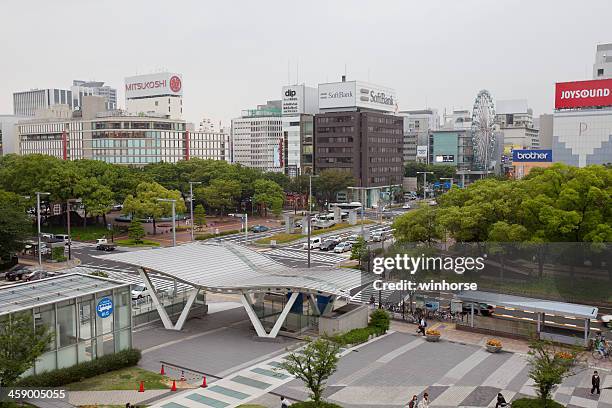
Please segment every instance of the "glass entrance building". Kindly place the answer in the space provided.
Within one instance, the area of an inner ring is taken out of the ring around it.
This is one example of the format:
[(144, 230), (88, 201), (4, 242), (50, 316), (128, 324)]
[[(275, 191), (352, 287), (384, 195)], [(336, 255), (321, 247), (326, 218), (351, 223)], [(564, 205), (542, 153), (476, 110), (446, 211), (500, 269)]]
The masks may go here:
[(30, 314), (35, 327), (46, 326), (54, 335), (46, 351), (37, 361), (34, 367), (23, 375), (28, 375), (65, 367), (130, 348), (132, 344), (132, 324), (130, 284), (124, 282), (78, 273), (71, 273), (50, 278), (0, 287), (0, 324), (10, 324), (11, 319), (18, 314)]

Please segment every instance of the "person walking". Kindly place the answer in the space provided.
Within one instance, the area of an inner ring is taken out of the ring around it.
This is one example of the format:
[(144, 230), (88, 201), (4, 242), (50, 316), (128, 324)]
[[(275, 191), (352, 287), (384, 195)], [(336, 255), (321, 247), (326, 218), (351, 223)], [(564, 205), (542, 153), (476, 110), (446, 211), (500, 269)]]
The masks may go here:
[(507, 407), (507, 403), (505, 399), (501, 393), (498, 393), (497, 398), (497, 402), (495, 408)]
[(430, 404), (429, 397), (428, 393), (424, 393), (423, 398), (418, 404), (418, 408), (429, 408)]
[(412, 399), (410, 400), (408, 404), (408, 408), (418, 408), (418, 399), (417, 395), (413, 395)]
[(374, 295), (371, 295), (370, 299), (369, 300), (369, 305), (371, 309), (374, 309), (375, 307), (375, 303), (376, 301)]
[(423, 337), (424, 336), (426, 335), (426, 331), (427, 323), (424, 317), (421, 317), (418, 328), (418, 333), (422, 333)]
[(594, 373), (592, 377), (592, 385), (591, 394), (592, 394), (596, 391), (599, 396), (600, 392), (600, 378), (598, 374), (598, 371), (594, 371)]

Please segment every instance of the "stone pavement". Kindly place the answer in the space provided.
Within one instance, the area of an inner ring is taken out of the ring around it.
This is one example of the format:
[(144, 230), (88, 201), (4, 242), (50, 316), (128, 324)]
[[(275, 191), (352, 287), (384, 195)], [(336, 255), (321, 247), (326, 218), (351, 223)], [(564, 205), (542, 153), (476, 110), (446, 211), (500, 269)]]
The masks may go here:
[(169, 393), (169, 389), (162, 389), (158, 390), (146, 390), (141, 393), (136, 390), (106, 391), (74, 391), (68, 392), (68, 399), (69, 403), (76, 406), (91, 405), (121, 405), (123, 406), (128, 402), (132, 404), (138, 404), (151, 399), (156, 398)]

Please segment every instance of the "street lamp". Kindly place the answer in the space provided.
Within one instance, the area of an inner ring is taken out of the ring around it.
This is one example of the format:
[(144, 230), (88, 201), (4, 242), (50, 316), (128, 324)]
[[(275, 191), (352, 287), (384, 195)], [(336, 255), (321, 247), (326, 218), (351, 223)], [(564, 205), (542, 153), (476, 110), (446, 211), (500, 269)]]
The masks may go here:
[(309, 174), (309, 189), (308, 212), (308, 216), (307, 223), (308, 227), (307, 234), (307, 267), (310, 268), (311, 266), (311, 220), (312, 198), (312, 177), (320, 177), (317, 175)]
[(248, 214), (245, 210), (245, 213), (233, 213), (227, 214), (231, 217), (242, 218), (240, 219), (244, 222), (245, 232), (245, 245), (249, 244), (248, 243)]
[(38, 260), (39, 266), (43, 267), (42, 266), (42, 262), (41, 245), (42, 247), (41, 238), (41, 227), (40, 206), (40, 196), (43, 195), (50, 195), (50, 193), (44, 192), (36, 192), (37, 200), (37, 220), (38, 242)]
[(81, 199), (67, 199), (67, 224), (68, 246), (68, 260), (71, 260), (71, 230), (70, 211), (70, 203), (77, 203), (81, 202)]
[(157, 201), (164, 202), (171, 202), (172, 204), (172, 220), (173, 240), (173, 247), (177, 246), (176, 245), (176, 217), (175, 213), (176, 199), (169, 199), (157, 198)]
[(193, 185), (196, 184), (202, 184), (202, 182), (197, 182), (189, 181), (190, 189), (190, 206), (191, 226), (191, 241), (194, 241), (194, 230), (195, 226), (193, 210), (193, 198), (194, 200), (193, 191)]
[(353, 190), (360, 190), (364, 192), (363, 197), (362, 195), (362, 200), (361, 205), (362, 203), (361, 210), (361, 234), (364, 240), (366, 239), (364, 226), (365, 224), (365, 218), (364, 220), (365, 212), (365, 204), (366, 198), (365, 193), (367, 189), (366, 187), (347, 187), (348, 189)]
[(424, 179), (423, 192), (423, 198), (426, 199), (426, 178), (427, 174), (435, 174), (432, 172), (425, 171), (423, 172), (418, 172), (415, 174), (423, 174)]

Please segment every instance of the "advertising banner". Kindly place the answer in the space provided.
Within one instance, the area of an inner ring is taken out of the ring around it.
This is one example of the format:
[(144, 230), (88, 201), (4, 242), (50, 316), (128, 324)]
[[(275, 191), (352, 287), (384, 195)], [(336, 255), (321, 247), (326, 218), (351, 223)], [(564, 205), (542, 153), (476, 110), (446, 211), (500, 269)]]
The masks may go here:
[(552, 162), (552, 150), (526, 150), (523, 149), (519, 150), (513, 150), (512, 155), (512, 162)]
[(283, 86), (282, 91), (282, 115), (298, 114), (304, 112), (304, 86), (300, 85), (295, 85), (293, 86)]
[(159, 96), (166, 95), (171, 95), (182, 96), (182, 75), (175, 73), (169, 73), (160, 73), (134, 76), (125, 78), (125, 95), (127, 99), (133, 98)]
[(428, 146), (426, 145), (422, 145), (424, 146), (417, 146), (416, 155), (416, 157), (420, 158), (424, 158), (427, 157), (428, 153)]
[(612, 79), (604, 79), (600, 80), (595, 80), (568, 82), (556, 83), (555, 96), (555, 109), (565, 109), (587, 107), (612, 106)]

